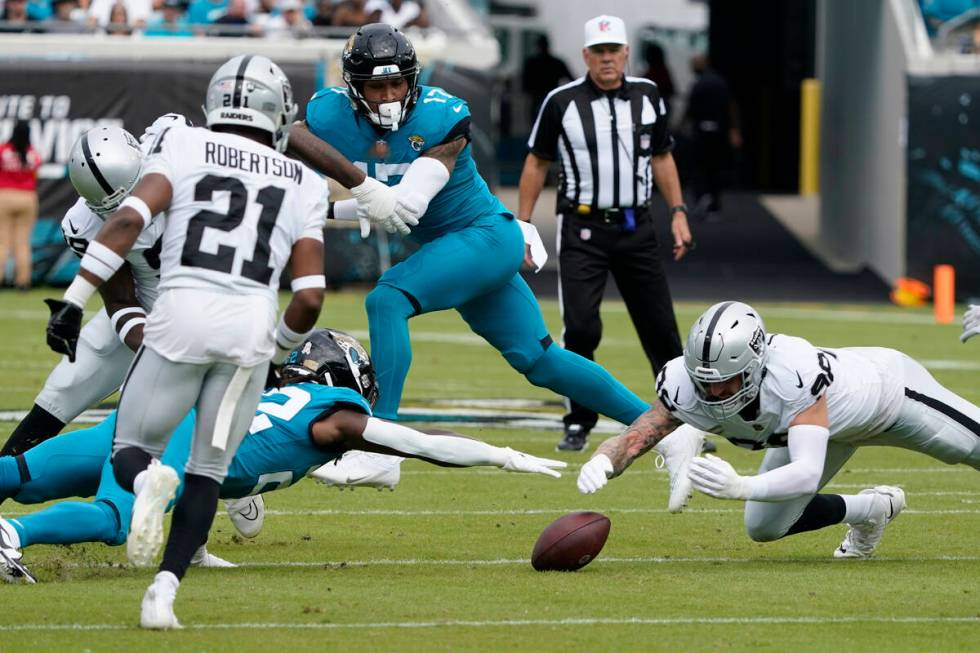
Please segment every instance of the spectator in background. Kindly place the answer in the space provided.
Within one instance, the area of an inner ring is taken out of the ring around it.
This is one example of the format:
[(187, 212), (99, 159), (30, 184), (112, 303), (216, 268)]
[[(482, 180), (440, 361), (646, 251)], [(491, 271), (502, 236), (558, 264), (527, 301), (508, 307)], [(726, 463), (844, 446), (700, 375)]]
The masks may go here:
[(641, 76), (652, 81), (657, 85), (661, 97), (665, 102), (669, 112), (671, 102), (676, 92), (670, 71), (667, 65), (663, 48), (658, 43), (649, 43), (646, 47), (644, 53), (646, 68)]
[(53, 8), (54, 12), (51, 18), (43, 24), (46, 31), (56, 33), (80, 33), (88, 31), (85, 25), (85, 11), (81, 9), (77, 0), (52, 0)]
[(316, 10), (311, 22), (314, 27), (328, 27), (333, 25), (333, 18), (334, 10), (332, 0), (319, 0), (316, 4)]
[(189, 5), (187, 16), (187, 22), (192, 25), (204, 25), (213, 23), (223, 15), (229, 4), (229, 0), (192, 0)]
[(6, 23), (0, 30), (3, 32), (18, 32), (35, 31), (32, 27), (36, 27), (37, 23), (34, 19), (30, 17), (27, 11), (27, 2), (24, 0), (6, 0), (0, 18)]
[(302, 0), (281, 0), (278, 4), (279, 12), (269, 17), (262, 26), (265, 36), (280, 37), (286, 36), (299, 37), (305, 37), (312, 34), (312, 26), (303, 12), (303, 5)]
[(261, 36), (261, 26), (253, 25), (246, 0), (230, 0), (224, 14), (212, 22), (218, 29), (209, 30), (209, 34), (213, 35), (233, 37)]
[(430, 24), (427, 12), (421, 0), (368, 0), (365, 7), (365, 12), (368, 16), (368, 22), (380, 22), (389, 24), (398, 29), (413, 27), (425, 28)]
[(698, 78), (692, 87), (685, 114), (685, 123), (690, 127), (694, 162), (694, 173), (693, 186), (696, 199), (695, 213), (713, 216), (721, 211), (721, 194), (724, 189), (726, 177), (730, 175), (732, 164), (732, 149), (740, 149), (742, 141), (734, 99), (725, 80), (711, 68), (707, 55), (699, 54), (691, 58), (691, 69)]
[(347, 26), (358, 27), (368, 23), (368, 17), (365, 8), (365, 0), (344, 0), (337, 4), (333, 14), (333, 26)]
[(38, 211), (37, 174), (42, 162), (39, 153), (30, 145), (30, 127), (28, 121), (20, 120), (15, 124), (9, 141), (0, 146), (0, 283), (4, 280), (8, 253), (13, 249), (15, 264), (14, 284), (18, 289), (27, 290), (31, 284), (31, 234)]
[(184, 37), (193, 36), (193, 32), (190, 27), (186, 17), (187, 5), (185, 0), (163, 0), (160, 16), (153, 18), (144, 33), (147, 36), (175, 36)]
[(572, 75), (564, 61), (550, 53), (550, 44), (547, 35), (540, 35), (536, 42), (536, 53), (524, 60), (521, 78), (522, 90), (530, 97), (530, 121), (534, 121), (545, 98), (550, 92), (564, 82), (572, 79)]
[(129, 23), (128, 14), (125, 3), (118, 1), (111, 6), (109, 21), (106, 27), (108, 34), (112, 36), (130, 36), (133, 30)]
[[(141, 29), (147, 24), (152, 12), (152, 0), (91, 0), (88, 13), (88, 23), (90, 27), (98, 27), (104, 29), (112, 22), (112, 12), (116, 4), (122, 4), (125, 12), (125, 23), (132, 28)], [(117, 14), (117, 18), (121, 18), (122, 14)]]

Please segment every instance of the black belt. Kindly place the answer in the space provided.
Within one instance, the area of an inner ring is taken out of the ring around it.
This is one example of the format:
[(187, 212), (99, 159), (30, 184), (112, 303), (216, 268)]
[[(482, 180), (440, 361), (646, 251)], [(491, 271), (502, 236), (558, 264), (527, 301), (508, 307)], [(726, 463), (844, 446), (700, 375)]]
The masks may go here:
[[(602, 209), (583, 204), (573, 205), (569, 204), (561, 210), (564, 213), (573, 214), (583, 218), (587, 218), (594, 219), (605, 224), (623, 224), (625, 220), (624, 209), (619, 207)], [(649, 204), (637, 206), (635, 212), (637, 217), (641, 216), (649, 208)]]

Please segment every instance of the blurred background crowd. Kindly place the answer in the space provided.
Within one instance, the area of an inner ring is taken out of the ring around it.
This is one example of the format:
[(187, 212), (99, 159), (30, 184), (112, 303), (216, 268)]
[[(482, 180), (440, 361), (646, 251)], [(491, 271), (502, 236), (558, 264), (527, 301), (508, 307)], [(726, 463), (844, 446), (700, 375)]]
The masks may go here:
[(290, 36), (299, 38), (336, 35), (337, 31), (329, 28), (350, 28), (373, 22), (386, 22), (402, 28), (430, 26), (423, 0), (3, 0), (0, 4), (3, 8), (0, 31), (72, 33), (95, 32), (121, 36), (139, 34), (150, 37), (169, 36), (270, 37)]

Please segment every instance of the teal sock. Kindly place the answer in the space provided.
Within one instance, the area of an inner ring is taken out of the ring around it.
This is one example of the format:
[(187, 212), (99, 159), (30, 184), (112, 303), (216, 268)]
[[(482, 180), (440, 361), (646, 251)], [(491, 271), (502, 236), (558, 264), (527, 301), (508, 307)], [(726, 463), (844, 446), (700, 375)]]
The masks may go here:
[(68, 544), (84, 542), (104, 542), (108, 544), (118, 544), (125, 541), (125, 534), (121, 532), (119, 518), (112, 507), (104, 501), (88, 502), (67, 501), (59, 503), (35, 513), (8, 520), (14, 527), (20, 536), (22, 548), (34, 544)]
[(601, 414), (625, 424), (630, 424), (650, 406), (628, 389), (601, 366), (555, 344), (551, 344), (545, 352), (525, 375), (530, 382), (537, 386), (547, 388)]
[(412, 361), (411, 345), (408, 328), (408, 320), (417, 311), (407, 296), (395, 288), (387, 285), (379, 285), (366, 297), (366, 307), (368, 316), (371, 347), (370, 353), (377, 376), (379, 398), (373, 410), (375, 416), (386, 419), (396, 419), (405, 380)]

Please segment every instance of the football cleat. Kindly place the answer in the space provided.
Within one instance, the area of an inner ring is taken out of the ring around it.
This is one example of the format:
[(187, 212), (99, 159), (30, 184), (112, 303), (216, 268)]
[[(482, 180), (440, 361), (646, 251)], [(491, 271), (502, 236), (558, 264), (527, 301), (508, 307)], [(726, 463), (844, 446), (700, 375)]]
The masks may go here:
[(654, 449), (660, 455), (657, 461), (657, 467), (665, 467), (668, 473), (669, 485), (668, 512), (677, 513), (682, 511), (687, 504), (693, 493), (692, 483), (688, 476), (691, 461), (701, 453), (704, 439), (704, 432), (683, 424), (655, 445)]
[(353, 450), (346, 453), (340, 458), (330, 462), (311, 472), (310, 476), (318, 482), (341, 488), (370, 487), (393, 490), (400, 480), (400, 465), (404, 458), (400, 457), (357, 450)]
[(236, 568), (238, 565), (223, 559), (207, 551), (205, 544), (197, 549), (190, 562), (190, 566), (195, 566), (203, 568)]
[(147, 629), (164, 630), (182, 628), (173, 611), (173, 606), (179, 582), (171, 572), (159, 572), (156, 576), (144, 595), (141, 605), (140, 627)]
[(834, 558), (853, 558), (866, 559), (872, 556), (882, 537), (885, 527), (899, 515), (906, 507), (905, 493), (901, 488), (889, 486), (877, 486), (873, 488), (862, 490), (859, 494), (874, 494), (871, 515), (867, 521), (851, 525), (843, 541), (834, 553)]
[(38, 581), (21, 561), (22, 553), (16, 543), (19, 539), (8, 521), (0, 518), (0, 580), (10, 583), (23, 583), (34, 584)]
[(127, 557), (135, 567), (150, 567), (164, 543), (163, 519), (167, 506), (175, 496), (179, 481), (178, 473), (172, 468), (154, 459), (147, 469), (142, 487), (137, 495), (133, 506), (130, 530), (127, 541)]
[(226, 500), (225, 505), (228, 516), (235, 528), (243, 537), (250, 538), (256, 537), (262, 529), (264, 522), (264, 514), (265, 508), (262, 494), (238, 499)]

